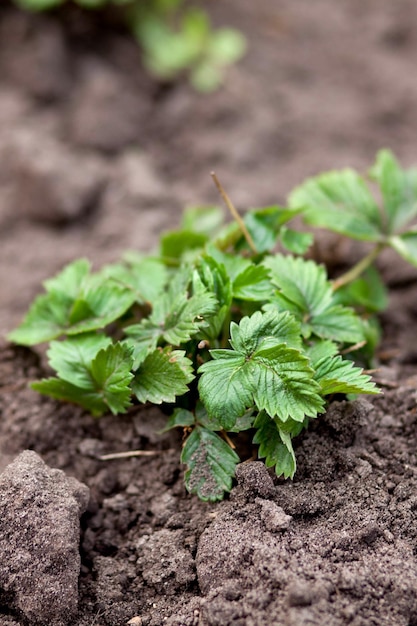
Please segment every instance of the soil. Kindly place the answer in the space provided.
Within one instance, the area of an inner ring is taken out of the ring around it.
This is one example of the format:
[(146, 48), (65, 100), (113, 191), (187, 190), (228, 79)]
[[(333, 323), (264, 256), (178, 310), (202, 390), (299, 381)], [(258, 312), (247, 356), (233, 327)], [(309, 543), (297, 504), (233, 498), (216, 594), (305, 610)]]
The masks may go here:
[[(3, 335), (18, 323), (43, 281), (75, 257), (88, 256), (96, 266), (115, 259), (127, 248), (150, 251), (161, 231), (178, 222), (183, 205), (218, 202), (208, 173), (215, 169), (239, 208), (283, 202), (287, 193), (306, 176), (328, 168), (350, 166), (366, 169), (379, 147), (391, 147), (405, 164), (416, 162), (417, 84), (413, 79), (417, 49), (417, 4), (411, 0), (289, 1), (220, 0), (207, 6), (215, 23), (237, 25), (249, 39), (247, 58), (229, 71), (224, 89), (205, 97), (194, 92), (182, 78), (173, 85), (158, 85), (142, 70), (139, 51), (120, 26), (104, 18), (83, 16), (75, 9), (51, 16), (26, 16), (4, 2), (0, 8), (0, 331)], [(4, 339), (0, 345), (0, 432), (1, 468), (24, 449), (34, 449), (46, 462), (90, 486), (91, 501), (82, 522), (79, 618), (72, 626), (121, 626), (133, 618), (144, 626), (209, 626), (417, 625), (417, 497), (417, 354), (414, 331), (417, 316), (416, 271), (387, 256), (380, 264), (392, 289), (390, 308), (382, 317), (385, 338), (378, 354), (381, 366), (376, 375), (385, 393), (378, 398), (336, 403), (297, 440), (298, 471), (293, 482), (277, 480), (257, 462), (240, 465), (237, 485), (224, 503), (206, 505), (184, 491), (180, 461), (181, 433), (157, 434), (166, 419), (158, 409), (143, 407), (117, 418), (108, 415), (96, 421), (79, 409), (42, 398), (28, 388), (28, 382), (44, 374), (42, 354), (9, 345)], [(331, 238), (321, 240), (320, 256), (337, 266), (354, 258), (358, 251)], [(154, 456), (103, 462), (99, 455), (135, 449), (154, 451)], [(0, 624), (25, 623), (5, 606), (0, 609)]]

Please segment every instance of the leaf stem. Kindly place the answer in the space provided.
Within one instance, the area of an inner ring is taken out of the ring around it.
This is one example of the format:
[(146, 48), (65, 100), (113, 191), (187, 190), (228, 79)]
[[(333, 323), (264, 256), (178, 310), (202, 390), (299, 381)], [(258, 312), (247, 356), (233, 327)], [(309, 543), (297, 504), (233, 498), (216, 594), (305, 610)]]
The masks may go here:
[(386, 243), (381, 242), (376, 245), (365, 257), (344, 274), (343, 273), (340, 277), (333, 281), (332, 286), (333, 291), (337, 290), (356, 279), (369, 267), (370, 267), (379, 255), (382, 250), (386, 247)]
[(236, 209), (228, 195), (221, 184), (215, 172), (211, 172), (211, 176), (226, 206), (239, 226), (249, 246), (254, 254), (258, 254), (256, 247), (252, 238), (243, 220)]

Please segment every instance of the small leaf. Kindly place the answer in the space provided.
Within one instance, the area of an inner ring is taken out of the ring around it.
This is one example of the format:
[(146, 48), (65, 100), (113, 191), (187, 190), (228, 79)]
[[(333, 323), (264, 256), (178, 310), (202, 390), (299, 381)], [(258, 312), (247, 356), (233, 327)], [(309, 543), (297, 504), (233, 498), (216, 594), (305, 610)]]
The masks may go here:
[(353, 310), (337, 304), (331, 284), (327, 279), (325, 268), (313, 262), (290, 256), (283, 256), (278, 254), (272, 257), (265, 257), (264, 264), (269, 270), (272, 284), (278, 287), (279, 291), (270, 298), (271, 302), (262, 308), (267, 311), (280, 310), (289, 310), (302, 324), (303, 336), (308, 337), (313, 333), (319, 337), (331, 339), (340, 342), (347, 342), (356, 343), (363, 340), (362, 328), (359, 319), (355, 314)]
[(172, 351), (170, 347), (166, 347), (164, 350), (158, 349), (148, 355), (136, 373), (132, 385), (132, 389), (140, 402), (151, 402), (155, 404), (160, 404), (164, 402), (171, 403), (175, 402), (176, 397), (184, 394), (189, 391), (188, 385), (194, 378), (192, 362), (185, 356), (185, 352), (177, 350)]
[(394, 155), (388, 150), (382, 150), (377, 153), (376, 162), (370, 172), (370, 176), (379, 183), (382, 194), (387, 221), (386, 228), (387, 234), (394, 234), (417, 216), (417, 169), (411, 169), (407, 171), (403, 170)]
[(220, 208), (216, 206), (199, 206), (188, 208), (184, 211), (182, 218), (182, 230), (187, 231), (191, 231), (204, 234), (206, 236), (213, 236), (224, 222), (224, 211)]
[(341, 356), (333, 356), (331, 357), (324, 357), (314, 364), (316, 372), (315, 377), (316, 381), (320, 384), (322, 395), (327, 395), (335, 393), (340, 393), (347, 394), (351, 393), (360, 394), (378, 394), (379, 391), (371, 380), (370, 376), (364, 374), (362, 369), (354, 366), (352, 362), (347, 360), (343, 360)]
[(151, 258), (142, 258), (133, 253), (125, 255), (125, 262), (111, 265), (104, 267), (99, 274), (109, 277), (126, 288), (134, 291), (136, 301), (140, 304), (149, 303), (154, 301), (162, 292), (167, 282), (168, 278), (167, 270), (163, 263), (159, 260)]
[[(100, 415), (109, 410), (114, 414), (124, 413), (130, 405), (131, 390), (129, 385), (133, 377), (130, 371), (132, 362), (129, 350), (120, 344), (115, 344), (100, 350), (93, 360), (90, 365), (85, 364), (85, 375), (82, 376), (79, 370), (71, 373), (71, 378), (79, 380), (83, 385), (82, 387), (58, 378), (51, 378), (32, 383), (32, 388), (40, 393), (59, 399), (79, 404), (96, 416)], [(64, 371), (69, 372), (66, 364)]]
[(279, 429), (275, 421), (263, 412), (261, 412), (256, 419), (254, 426), (257, 429), (253, 441), (254, 443), (259, 444), (258, 456), (261, 458), (265, 457), (265, 463), (267, 467), (275, 466), (275, 470), (277, 477), (282, 475), (286, 478), (293, 478), (296, 470), (296, 460), (291, 441), (291, 436), (287, 433)]
[(335, 340), (339, 342), (358, 343), (364, 339), (360, 320), (356, 315), (353, 310), (341, 305), (335, 305), (320, 314), (313, 317), (309, 323), (312, 332), (319, 337)]
[(319, 314), (331, 306), (332, 302), (332, 290), (331, 285), (327, 279), (327, 274), (324, 266), (318, 265), (312, 261), (308, 261), (288, 255), (278, 255), (266, 257), (263, 263), (270, 272), (270, 277), (273, 284), (278, 287), (285, 298), (296, 305), (301, 314), (311, 316)]
[(162, 236), (160, 242), (160, 253), (163, 258), (179, 260), (188, 252), (202, 249), (208, 240), (207, 235), (189, 230), (174, 231), (169, 232)]
[(249, 357), (259, 346), (266, 347), (269, 341), (272, 345), (283, 344), (295, 348), (301, 348), (301, 331), (300, 324), (290, 313), (286, 312), (271, 311), (264, 313), (257, 311), (252, 316), (242, 318), (239, 324), (231, 323), (231, 344), (234, 350), (240, 351)]
[(31, 388), (40, 393), (62, 401), (64, 401), (79, 405), (88, 411), (94, 416), (100, 416), (108, 410), (108, 407), (101, 396), (94, 391), (90, 391), (79, 387), (61, 379), (53, 377), (41, 380), (31, 384)]
[(196, 494), (204, 501), (216, 501), (222, 499), (225, 492), (230, 491), (236, 466), (239, 461), (239, 457), (222, 438), (212, 431), (197, 425), (186, 441), (181, 456), (181, 462), (187, 465), (187, 469), (185, 473), (185, 482), (187, 490), (191, 493)]
[(135, 301), (135, 297), (131, 290), (112, 280), (99, 275), (89, 275), (89, 263), (82, 259), (69, 265), (55, 277), (44, 282), (47, 293), (36, 298), (29, 310), (22, 324), (9, 335), (10, 340), (23, 345), (33, 345), (54, 339), (64, 334), (75, 335), (103, 328), (123, 315)]
[(22, 8), (31, 11), (43, 11), (52, 9), (63, 4), (66, 0), (16, 0), (16, 4)]
[(313, 235), (310, 233), (296, 231), (289, 228), (285, 226), (283, 226), (280, 233), (280, 241), (284, 248), (290, 252), (302, 255), (306, 253), (308, 249), (313, 243)]
[(209, 39), (208, 46), (207, 55), (211, 61), (220, 65), (220, 66), (232, 64), (236, 62), (245, 54), (247, 46), (245, 37), (237, 30), (229, 28), (223, 28), (217, 30), (212, 33)]
[(186, 342), (206, 324), (205, 317), (209, 317), (217, 312), (218, 304), (215, 295), (206, 290), (189, 297), (186, 291), (178, 291), (175, 283), (173, 283), (167, 293), (162, 294), (154, 303), (153, 311), (149, 317), (144, 319), (138, 324), (126, 327), (124, 331), (128, 337), (127, 343), (133, 348), (134, 364), (135, 370), (146, 356), (155, 349), (161, 338), (173, 346), (178, 346)]
[(244, 217), (244, 221), (254, 242), (256, 249), (259, 253), (268, 252), (274, 249), (277, 242), (282, 226), (294, 218), (301, 210), (297, 208), (285, 208), (278, 206), (272, 206), (261, 209), (254, 209), (247, 212)]
[(195, 418), (192, 412), (185, 409), (180, 408), (176, 408), (168, 419), (167, 424), (160, 432), (164, 433), (174, 428), (180, 427), (184, 428), (194, 426), (195, 422)]
[(345, 235), (355, 239), (370, 241), (379, 241), (384, 234), (378, 207), (371, 193), (362, 178), (354, 170), (346, 169), (341, 171), (331, 171), (309, 179), (291, 193), (289, 199), (289, 206), (303, 209), (303, 218), (307, 224), (328, 229)]
[(238, 299), (250, 301), (261, 301), (265, 300), (270, 296), (272, 289), (267, 269), (261, 266), (256, 266), (251, 264), (234, 279), (232, 287), (233, 296)]
[(199, 381), (199, 390), (200, 398), (207, 410), (208, 414), (219, 422), (226, 431), (233, 428), (238, 418), (244, 415), (245, 411), (253, 404), (252, 386), (246, 377), (245, 362), (245, 356), (239, 353), (228, 350), (217, 350), (210, 352), (214, 359), (206, 363), (200, 367), (199, 371), (202, 375)]
[(129, 386), (133, 376), (131, 369), (133, 360), (131, 354), (131, 350), (119, 342), (100, 351), (92, 362), (91, 367), (92, 376), (97, 393), (101, 394), (104, 402), (113, 414), (124, 413), (130, 404), (131, 391)]
[(335, 301), (340, 304), (353, 306), (367, 313), (374, 313), (384, 311), (388, 305), (388, 300), (387, 289), (379, 272), (374, 266), (370, 266), (362, 276), (351, 283), (343, 286), (336, 291), (334, 295)]
[(91, 363), (101, 349), (105, 349), (112, 343), (110, 337), (103, 335), (93, 333), (69, 338), (64, 341), (52, 341), (47, 353), (51, 367), (54, 368), (60, 378), (77, 386), (86, 389), (91, 389)]
[(390, 243), (393, 248), (407, 261), (413, 265), (417, 267), (417, 228), (406, 232), (401, 235), (395, 236), (390, 238)]

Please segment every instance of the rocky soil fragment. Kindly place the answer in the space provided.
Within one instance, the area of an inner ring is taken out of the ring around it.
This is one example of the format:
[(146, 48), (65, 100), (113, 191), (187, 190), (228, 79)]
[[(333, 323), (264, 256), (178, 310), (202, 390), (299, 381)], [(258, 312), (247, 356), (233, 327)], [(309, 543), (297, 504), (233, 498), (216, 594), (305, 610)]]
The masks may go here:
[(35, 452), (25, 450), (9, 465), (0, 476), (0, 604), (7, 606), (10, 613), (28, 620), (32, 624), (56, 626), (66, 626), (77, 615), (78, 599), (78, 579), (80, 571), (79, 538), (80, 534), (79, 516), (86, 510), (90, 493), (87, 487), (73, 478), (68, 478), (63, 471), (49, 468)]

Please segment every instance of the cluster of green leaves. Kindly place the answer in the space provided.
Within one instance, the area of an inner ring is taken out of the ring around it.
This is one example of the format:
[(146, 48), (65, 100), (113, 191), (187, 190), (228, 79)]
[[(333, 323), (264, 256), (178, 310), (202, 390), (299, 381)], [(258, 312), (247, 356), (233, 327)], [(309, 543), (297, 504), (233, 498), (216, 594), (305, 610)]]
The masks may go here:
[[(207, 92), (217, 89), (222, 84), (225, 68), (237, 61), (245, 54), (246, 40), (239, 31), (229, 28), (214, 29), (206, 12), (186, 0), (153, 0), (149, 2), (142, 0), (73, 0), (80, 8), (97, 10), (109, 6), (117, 7), (122, 13), (131, 31), (143, 50), (144, 63), (151, 74), (165, 81), (171, 81), (184, 72), (188, 74), (191, 83), (198, 91)], [(14, 0), (17, 5), (29, 11), (44, 11), (59, 7), (70, 0)]]
[[(186, 467), (185, 480), (188, 490), (206, 500), (219, 500), (230, 487), (239, 458), (230, 442), (241, 431), (250, 431), (259, 456), (281, 476), (292, 477), (297, 468), (292, 441), (310, 421), (326, 410), (326, 398), (335, 394), (379, 393), (369, 376), (352, 361), (358, 347), (366, 344), (370, 358), (375, 341), (369, 316), (387, 305), (385, 289), (373, 264), (378, 253), (388, 245), (417, 265), (412, 221), (417, 215), (417, 171), (403, 171), (391, 153), (381, 151), (371, 172), (371, 180), (378, 183), (383, 204), (379, 207), (365, 181), (352, 170), (326, 173), (305, 182), (290, 195), (289, 207), (275, 206), (247, 211), (242, 222), (223, 225), (223, 213), (213, 206), (186, 211), (180, 229), (163, 234), (156, 254), (143, 257), (131, 252), (120, 262), (93, 273), (87, 260), (74, 261), (55, 277), (45, 282), (45, 293), (36, 298), (22, 324), (8, 336), (14, 342), (28, 346), (49, 341), (48, 358), (55, 375), (31, 385), (41, 393), (81, 405), (97, 417), (106, 412), (123, 413), (134, 403), (166, 404), (172, 411), (166, 428), (182, 427), (186, 436), (181, 458)], [(370, 253), (343, 276), (330, 282), (325, 267), (303, 257), (311, 242), (311, 234), (294, 231), (287, 225), (297, 214), (310, 223), (374, 243)]]

